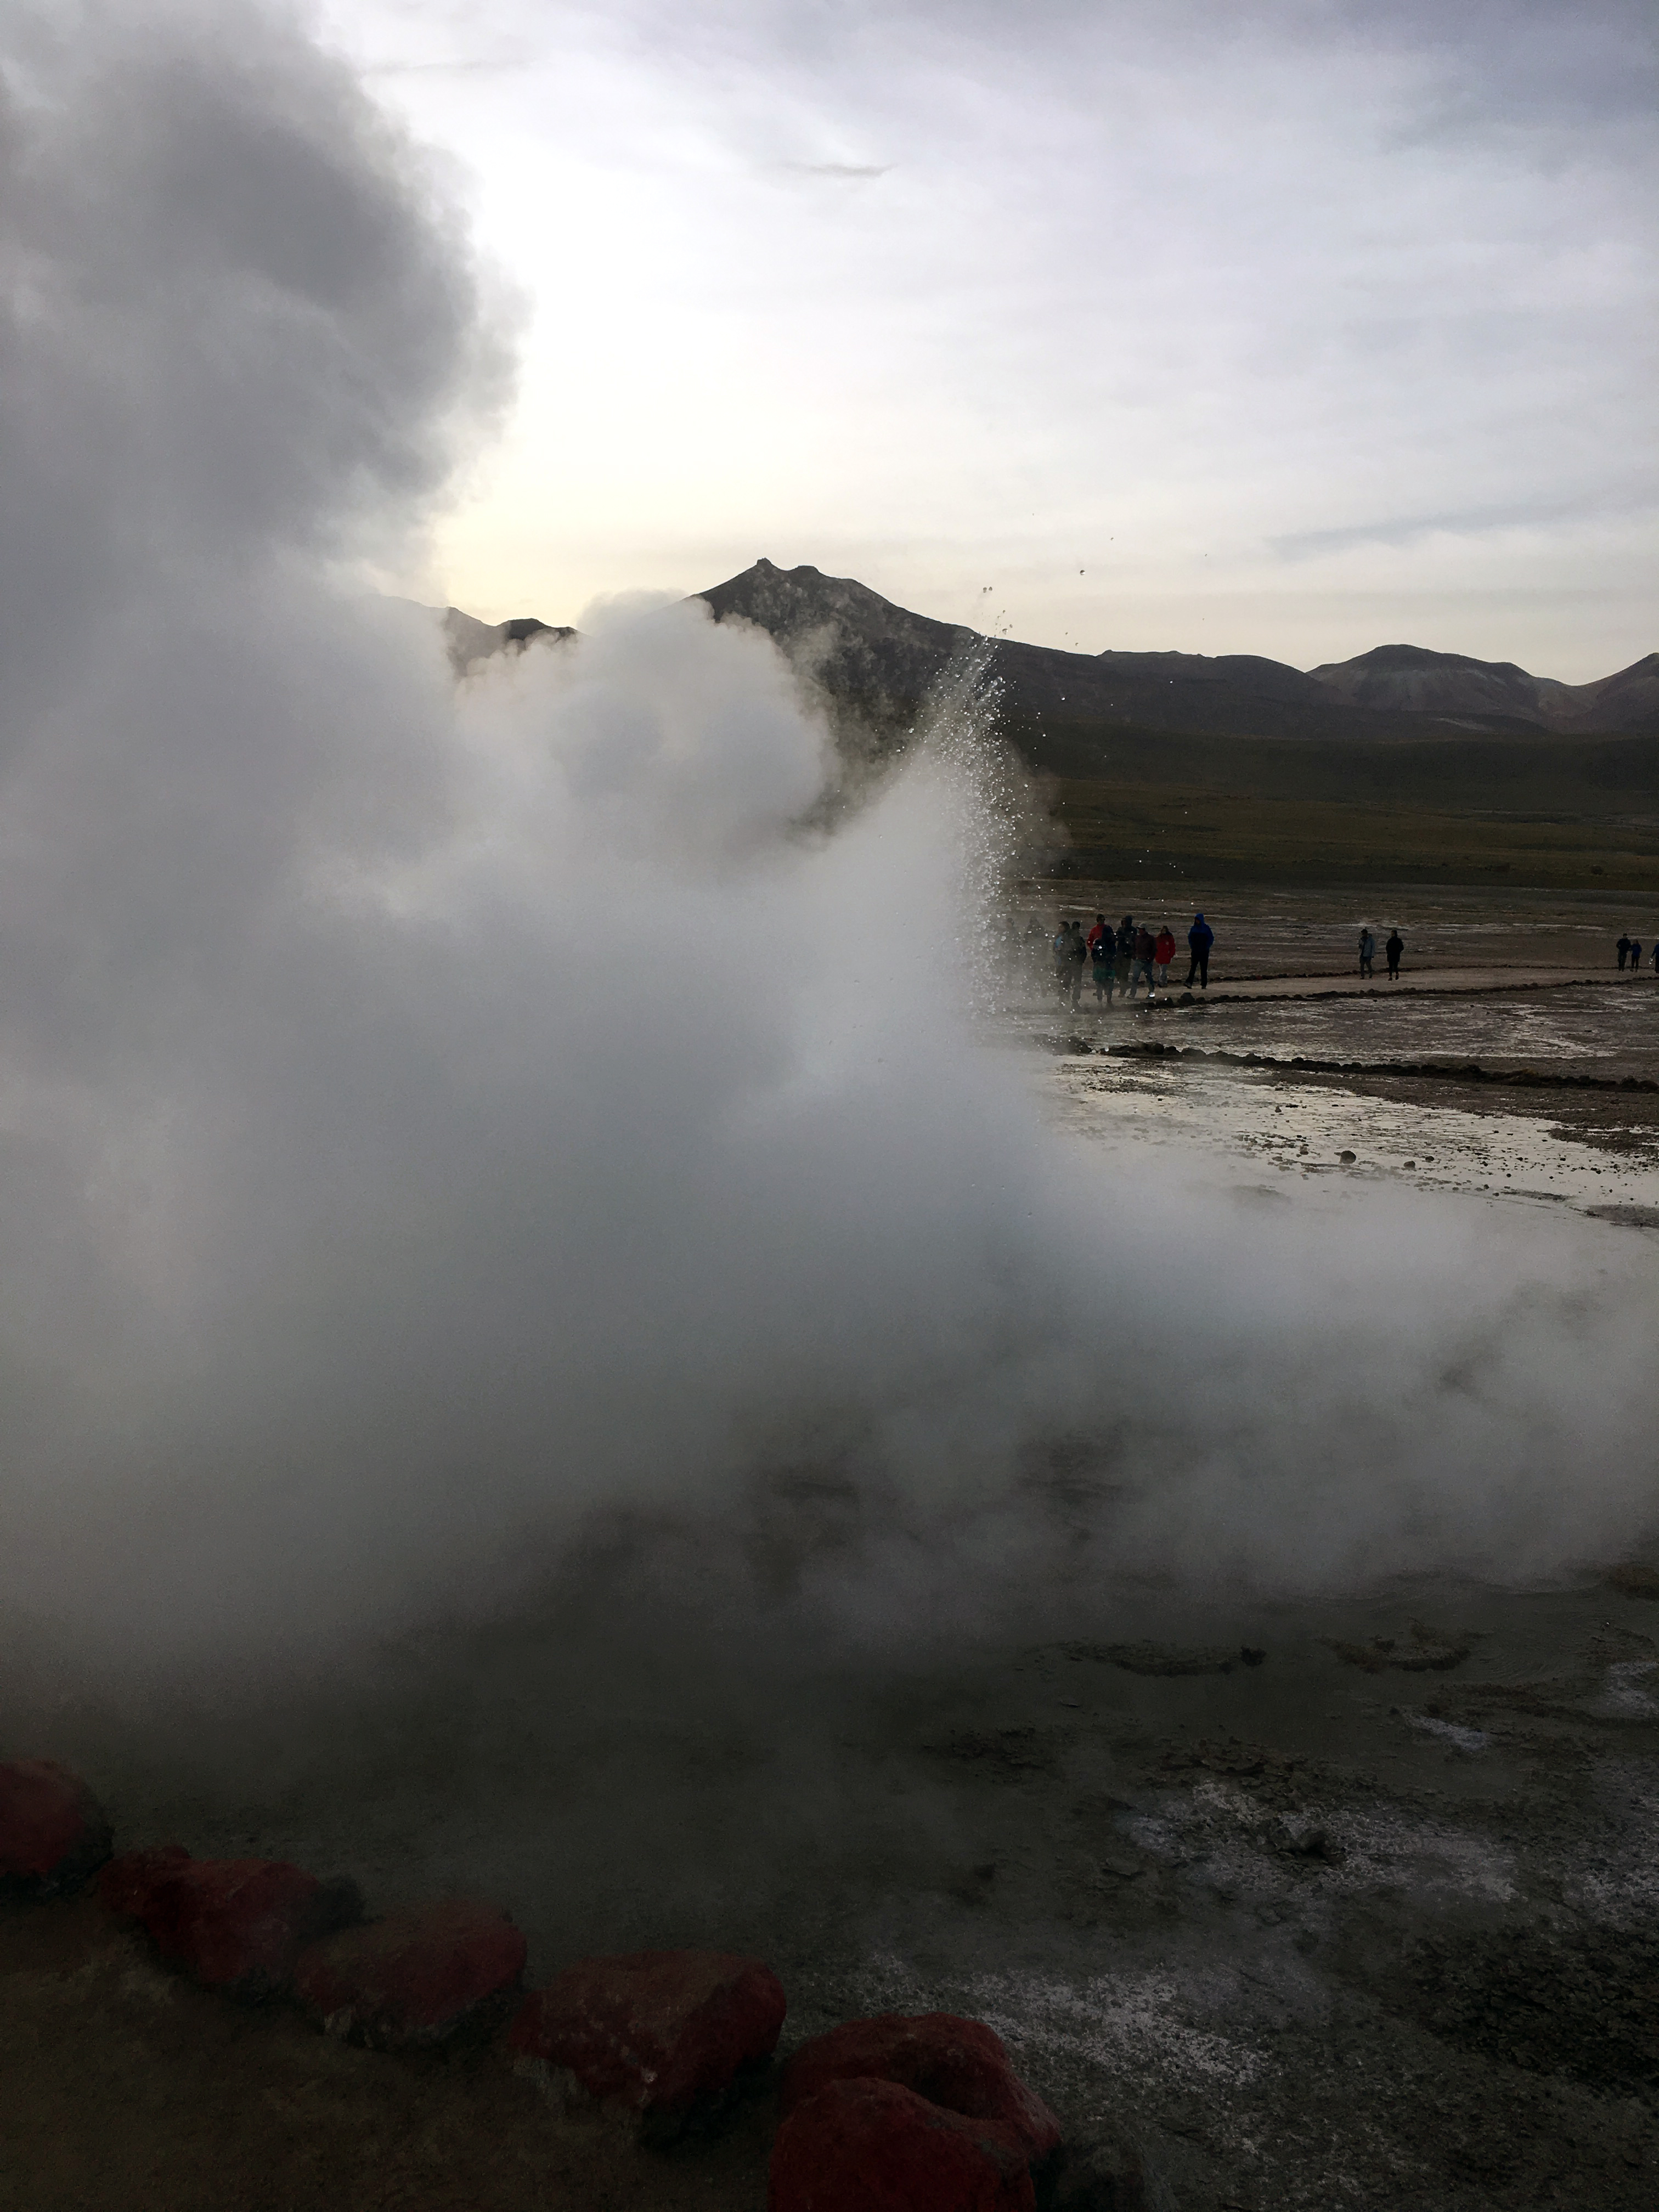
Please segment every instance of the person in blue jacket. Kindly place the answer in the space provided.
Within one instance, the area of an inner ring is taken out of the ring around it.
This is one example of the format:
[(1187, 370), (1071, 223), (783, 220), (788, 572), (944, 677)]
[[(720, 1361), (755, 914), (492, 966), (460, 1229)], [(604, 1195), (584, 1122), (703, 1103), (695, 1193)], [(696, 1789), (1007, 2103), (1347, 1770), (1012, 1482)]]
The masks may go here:
[(1207, 988), (1207, 966), (1210, 951), (1214, 941), (1214, 933), (1200, 911), (1188, 933), (1190, 955), (1189, 969), (1185, 986), (1190, 989), (1195, 974), (1199, 977), (1200, 988)]

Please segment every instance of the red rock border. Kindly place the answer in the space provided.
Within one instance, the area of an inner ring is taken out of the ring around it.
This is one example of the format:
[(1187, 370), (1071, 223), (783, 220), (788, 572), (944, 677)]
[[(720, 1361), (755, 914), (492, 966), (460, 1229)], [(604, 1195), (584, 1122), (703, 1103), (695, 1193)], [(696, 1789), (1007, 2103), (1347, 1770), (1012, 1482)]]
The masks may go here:
[[(0, 1896), (42, 1900), (79, 1890), (96, 1873), (100, 1899), (113, 1916), (142, 1927), (162, 1961), (204, 1986), (243, 2002), (295, 2001), (326, 2032), (385, 2050), (421, 2049), (498, 2028), (520, 1994), (526, 1942), (502, 1909), (452, 1897), (366, 1920), (355, 1883), (322, 1879), (289, 1862), (256, 1858), (198, 1861), (176, 1843), (144, 1845), (112, 1858), (112, 1826), (84, 1781), (56, 1761), (0, 1762)], [(874, 2203), (943, 2212), (1019, 2212), (1056, 2199), (1132, 2212), (1144, 2202), (1138, 2159), (1116, 2155), (1103, 2195), (1092, 2187), (1097, 2153), (1061, 2151), (1060, 2122), (1015, 2073), (1000, 2039), (984, 2023), (939, 2014), (852, 2021), (799, 2046), (783, 2069), (769, 2191), (769, 2212), (850, 2212)], [(782, 1984), (762, 1960), (692, 1949), (579, 1960), (520, 2003), (505, 2041), (520, 2066), (629, 2119), (648, 2142), (664, 2142), (720, 2116), (744, 2088), (767, 2080), (787, 2008)]]

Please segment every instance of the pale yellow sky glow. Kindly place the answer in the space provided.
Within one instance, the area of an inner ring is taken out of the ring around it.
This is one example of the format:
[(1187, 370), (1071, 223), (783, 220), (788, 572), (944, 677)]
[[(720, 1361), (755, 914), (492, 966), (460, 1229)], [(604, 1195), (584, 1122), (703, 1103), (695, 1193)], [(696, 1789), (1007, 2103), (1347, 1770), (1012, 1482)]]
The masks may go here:
[(1501, 0), (1463, 12), (1455, 34), (1427, 4), (1025, 5), (627, 0), (600, 9), (500, 0), (333, 0), (323, 20), (383, 101), (453, 161), (480, 244), (523, 302), (517, 403), (410, 586), (481, 613), (573, 621), (597, 594), (704, 587), (765, 555), (856, 576), (918, 611), (1056, 645), (1265, 653), (1304, 666), (1396, 640), (1505, 659), (1571, 681), (1606, 673), (1659, 645), (1655, 550), (1652, 17), (1620, 0), (1572, 8)]

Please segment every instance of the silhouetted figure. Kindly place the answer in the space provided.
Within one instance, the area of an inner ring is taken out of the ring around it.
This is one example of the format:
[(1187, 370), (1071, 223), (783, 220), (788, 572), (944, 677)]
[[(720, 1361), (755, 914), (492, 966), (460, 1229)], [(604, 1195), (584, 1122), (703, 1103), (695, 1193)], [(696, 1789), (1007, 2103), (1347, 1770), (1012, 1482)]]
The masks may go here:
[(1109, 1007), (1112, 1003), (1115, 982), (1115, 935), (1104, 921), (1103, 915), (1097, 915), (1086, 940), (1097, 1001), (1103, 1000)]
[(1209, 955), (1214, 941), (1214, 933), (1200, 911), (1188, 933), (1190, 957), (1186, 988), (1190, 988), (1195, 975), (1199, 977), (1200, 988), (1207, 988), (1207, 968)]
[(1063, 1000), (1069, 988), (1070, 972), (1070, 922), (1062, 921), (1051, 943), (1055, 988)]
[(1367, 927), (1361, 929), (1358, 943), (1359, 974), (1362, 980), (1373, 979), (1374, 969), (1375, 939), (1373, 933)]
[(1389, 980), (1397, 980), (1401, 956), (1405, 948), (1398, 930), (1394, 928), (1384, 945)]
[(1135, 925), (1132, 916), (1126, 915), (1116, 929), (1115, 945), (1115, 967), (1117, 988), (1121, 995), (1127, 999), (1133, 967)]
[(1088, 962), (1088, 950), (1079, 923), (1074, 920), (1066, 924), (1066, 975), (1062, 988), (1074, 1010), (1079, 1006), (1085, 969)]
[(1643, 948), (1639, 941), (1632, 939), (1630, 954), (1630, 968), (1632, 974), (1640, 971)]
[(1155, 940), (1150, 930), (1143, 925), (1136, 929), (1133, 948), (1133, 965), (1130, 994), (1132, 999), (1141, 981), (1145, 981), (1148, 1000), (1153, 995), (1153, 963)]
[(1622, 934), (1615, 946), (1619, 970), (1622, 971), (1626, 969), (1632, 949), (1632, 942), (1627, 934)]

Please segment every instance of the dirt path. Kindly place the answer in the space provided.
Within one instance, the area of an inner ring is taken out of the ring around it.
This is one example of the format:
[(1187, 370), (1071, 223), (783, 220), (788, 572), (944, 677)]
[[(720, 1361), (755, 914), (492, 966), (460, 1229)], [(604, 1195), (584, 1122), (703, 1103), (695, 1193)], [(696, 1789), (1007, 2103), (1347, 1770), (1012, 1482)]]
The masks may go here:
[[(1260, 1000), (1379, 995), (1448, 995), (1520, 992), (1571, 987), (1652, 991), (1659, 988), (1659, 976), (1622, 974), (1602, 964), (1591, 968), (1548, 967), (1404, 966), (1398, 978), (1391, 981), (1379, 954), (1379, 972), (1372, 980), (1363, 979), (1355, 972), (1337, 970), (1218, 977), (1202, 994), (1209, 1005)], [(1173, 967), (1167, 994), (1179, 995), (1185, 987)]]

